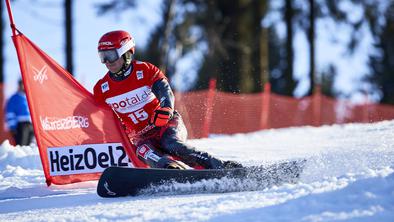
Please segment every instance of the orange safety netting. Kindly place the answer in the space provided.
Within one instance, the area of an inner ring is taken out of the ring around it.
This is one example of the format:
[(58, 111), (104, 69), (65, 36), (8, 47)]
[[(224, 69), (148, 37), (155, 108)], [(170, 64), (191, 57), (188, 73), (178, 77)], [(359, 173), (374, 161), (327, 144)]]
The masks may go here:
[[(200, 138), (205, 137), (209, 134), (227, 134), (251, 132), (263, 129), (292, 127), (310, 125), (315, 126), (356, 122), (373, 122), (394, 119), (394, 106), (389, 105), (375, 104), (354, 105), (350, 102), (345, 100), (338, 100), (319, 94), (312, 96), (299, 99), (270, 93), (240, 94), (235, 94), (206, 90), (193, 92), (181, 93), (176, 93), (176, 108), (181, 114), (185, 122), (189, 134), (189, 138)], [(11, 139), (10, 135), (6, 131), (2, 130), (0, 136), (1, 142), (5, 139)], [(0, 122), (2, 119), (2, 111), (0, 111)], [(264, 102), (264, 95), (266, 99)]]
[(377, 104), (354, 105), (350, 101), (342, 100), (338, 100), (319, 94), (299, 99), (270, 93), (242, 94), (235, 94), (205, 90), (196, 92), (180, 93), (176, 93), (176, 108), (182, 115), (189, 133), (189, 138), (198, 138), (205, 137), (209, 134), (227, 134), (251, 132), (263, 129), (310, 125), (314, 126), (358, 122), (373, 122), (394, 119), (394, 106)]

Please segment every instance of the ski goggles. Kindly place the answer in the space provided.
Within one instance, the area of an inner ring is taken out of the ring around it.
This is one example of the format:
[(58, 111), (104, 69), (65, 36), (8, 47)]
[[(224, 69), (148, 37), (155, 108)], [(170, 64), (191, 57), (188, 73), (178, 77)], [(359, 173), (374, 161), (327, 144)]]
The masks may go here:
[(98, 53), (102, 64), (108, 62), (112, 63), (119, 59), (120, 58), (117, 50), (115, 49), (111, 49), (113, 50), (107, 50), (99, 51)]
[(112, 49), (104, 50), (100, 50), (98, 51), (101, 62), (104, 63), (108, 61), (108, 62), (112, 63), (119, 59), (121, 55), (122, 55), (131, 49), (135, 46), (134, 39), (133, 41), (132, 39), (128, 41), (122, 44), (123, 43), (120, 43), (121, 47), (117, 49), (116, 48)]

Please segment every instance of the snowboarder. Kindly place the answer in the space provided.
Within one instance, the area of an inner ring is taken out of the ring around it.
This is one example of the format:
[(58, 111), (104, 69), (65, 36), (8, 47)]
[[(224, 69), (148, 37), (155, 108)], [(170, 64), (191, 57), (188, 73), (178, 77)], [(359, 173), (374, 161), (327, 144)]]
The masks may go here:
[(207, 169), (217, 169), (242, 167), (242, 165), (233, 161), (224, 161), (214, 157), (206, 152), (200, 151), (191, 146), (186, 143), (187, 131), (180, 114), (174, 108), (174, 96), (172, 90), (166, 77), (156, 66), (148, 62), (137, 61), (133, 58), (135, 51), (135, 42), (133, 37), (126, 31), (114, 31), (104, 34), (100, 39), (98, 45), (98, 52), (101, 62), (107, 67), (108, 71), (103, 78), (98, 81), (94, 87), (94, 96), (97, 101), (110, 105), (124, 125), (126, 132), (134, 145), (136, 145), (138, 158), (147, 163), (150, 167), (159, 168), (165, 168), (184, 169), (187, 167), (180, 162), (172, 159), (169, 155), (179, 158), (184, 163), (192, 167), (199, 165)]

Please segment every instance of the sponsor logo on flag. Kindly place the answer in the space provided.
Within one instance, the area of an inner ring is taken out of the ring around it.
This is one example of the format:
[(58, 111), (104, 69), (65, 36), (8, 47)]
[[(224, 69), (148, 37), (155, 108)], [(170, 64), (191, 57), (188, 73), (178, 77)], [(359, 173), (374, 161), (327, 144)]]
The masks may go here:
[(42, 85), (45, 80), (48, 80), (48, 77), (46, 73), (47, 73), (47, 66), (45, 65), (40, 69), (38, 69), (33, 66), (32, 66), (34, 73), (34, 78), (33, 76), (34, 81), (38, 82)]
[(87, 117), (81, 116), (71, 116), (63, 118), (53, 117), (44, 117), (40, 116), (40, 120), (42, 128), (47, 131), (54, 130), (67, 130), (71, 129), (88, 128), (89, 126), (89, 120)]
[(133, 167), (123, 147), (120, 143), (110, 143), (108, 144), (95, 144), (60, 147), (52, 147), (47, 149), (48, 160), (50, 168), (50, 176), (68, 175), (87, 173), (95, 173), (104, 171), (108, 167), (112, 166), (127, 167)]

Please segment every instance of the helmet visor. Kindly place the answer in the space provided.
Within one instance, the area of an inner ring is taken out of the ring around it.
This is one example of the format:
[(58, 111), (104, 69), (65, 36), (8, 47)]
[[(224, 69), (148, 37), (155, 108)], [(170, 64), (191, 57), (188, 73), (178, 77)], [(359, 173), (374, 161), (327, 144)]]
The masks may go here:
[(105, 50), (97, 52), (99, 53), (99, 56), (102, 63), (104, 63), (108, 62), (112, 63), (119, 59), (118, 53), (117, 53), (116, 49), (112, 49), (114, 50)]

